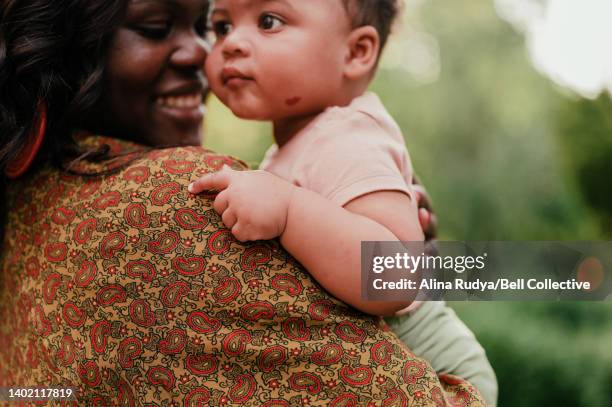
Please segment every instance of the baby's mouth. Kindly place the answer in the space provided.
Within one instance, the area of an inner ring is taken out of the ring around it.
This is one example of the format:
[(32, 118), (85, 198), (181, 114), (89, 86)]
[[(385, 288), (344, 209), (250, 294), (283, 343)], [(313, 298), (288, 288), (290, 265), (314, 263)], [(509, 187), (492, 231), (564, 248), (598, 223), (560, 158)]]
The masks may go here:
[(247, 75), (243, 73), (239, 70), (235, 68), (231, 67), (227, 67), (222, 69), (221, 76), (221, 80), (224, 85), (230, 87), (235, 87), (240, 86), (246, 83), (254, 80), (254, 78)]

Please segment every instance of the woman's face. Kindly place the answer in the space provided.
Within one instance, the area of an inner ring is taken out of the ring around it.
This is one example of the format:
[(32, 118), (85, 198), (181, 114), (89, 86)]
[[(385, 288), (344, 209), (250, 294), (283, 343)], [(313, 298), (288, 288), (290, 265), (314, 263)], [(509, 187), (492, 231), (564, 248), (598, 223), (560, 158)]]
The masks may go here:
[(107, 134), (139, 141), (152, 146), (177, 145), (196, 145), (201, 143), (202, 123), (204, 111), (203, 98), (208, 89), (203, 70), (208, 48), (204, 39), (206, 27), (207, 0), (128, 0), (126, 17), (111, 42), (106, 69), (104, 104), (101, 130)]

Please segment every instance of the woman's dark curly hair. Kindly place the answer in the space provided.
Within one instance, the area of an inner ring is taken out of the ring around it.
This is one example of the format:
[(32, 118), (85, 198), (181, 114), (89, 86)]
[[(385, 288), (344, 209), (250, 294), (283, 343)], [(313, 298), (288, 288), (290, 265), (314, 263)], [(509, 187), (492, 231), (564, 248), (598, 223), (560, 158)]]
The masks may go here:
[[(37, 106), (40, 100), (46, 104), (48, 113), (46, 139), (36, 160), (59, 163), (72, 155), (77, 158), (80, 154), (70, 132), (89, 120), (92, 110), (102, 97), (105, 62), (109, 44), (124, 15), (128, 0), (0, 0), (0, 206), (4, 201), (4, 190), (7, 182), (4, 172), (7, 164), (23, 148), (34, 119)], [(4, 208), (0, 208), (0, 214), (4, 214)]]

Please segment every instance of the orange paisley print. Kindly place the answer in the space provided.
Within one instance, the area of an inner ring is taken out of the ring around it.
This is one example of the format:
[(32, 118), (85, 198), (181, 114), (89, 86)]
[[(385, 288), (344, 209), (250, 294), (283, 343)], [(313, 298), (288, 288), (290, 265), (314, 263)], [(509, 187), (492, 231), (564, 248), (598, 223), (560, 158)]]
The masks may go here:
[(119, 156), (104, 162), (80, 163), (68, 173), (48, 166), (8, 185), (7, 205), (9, 209), (0, 261), (0, 386), (75, 386), (79, 392), (78, 405), (121, 406), (305, 406), (418, 406), (485, 405), (474, 387), (459, 378), (438, 377), (427, 362), (414, 356), (378, 319), (357, 312), (328, 294), (275, 241), (240, 243), (233, 238), (212, 208), (212, 194), (193, 196), (186, 191), (190, 181), (227, 163), (237, 170), (246, 168), (241, 162), (195, 147), (146, 150), (134, 144), (91, 135), (81, 141), (89, 145), (109, 144)]

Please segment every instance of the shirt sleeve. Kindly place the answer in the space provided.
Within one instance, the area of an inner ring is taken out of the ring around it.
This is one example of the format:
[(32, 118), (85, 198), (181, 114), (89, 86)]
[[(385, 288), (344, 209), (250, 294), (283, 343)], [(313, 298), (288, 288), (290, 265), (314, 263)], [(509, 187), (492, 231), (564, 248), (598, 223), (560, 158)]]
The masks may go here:
[(360, 196), (377, 191), (391, 190), (403, 192), (413, 198), (412, 190), (410, 186), (412, 174), (410, 162), (402, 139), (389, 134), (368, 115), (356, 112), (344, 118), (322, 121), (312, 130), (314, 134), (296, 166), (296, 177), (300, 185), (321, 195), (341, 206)]

